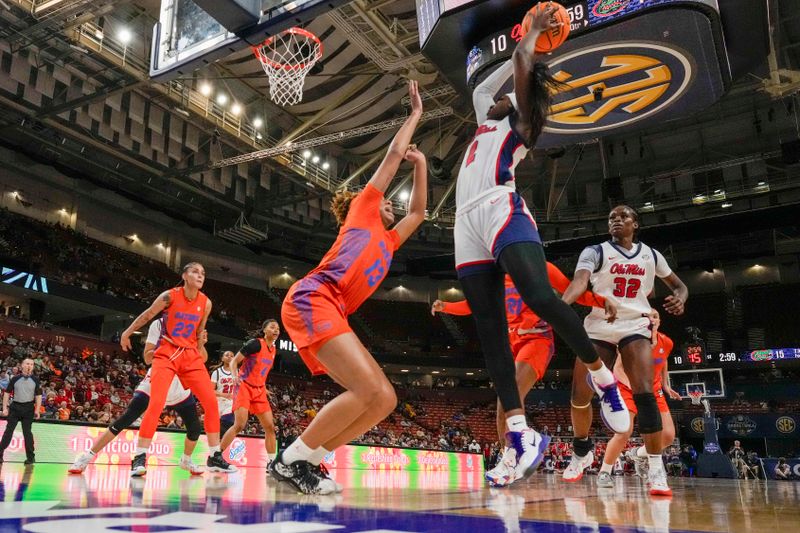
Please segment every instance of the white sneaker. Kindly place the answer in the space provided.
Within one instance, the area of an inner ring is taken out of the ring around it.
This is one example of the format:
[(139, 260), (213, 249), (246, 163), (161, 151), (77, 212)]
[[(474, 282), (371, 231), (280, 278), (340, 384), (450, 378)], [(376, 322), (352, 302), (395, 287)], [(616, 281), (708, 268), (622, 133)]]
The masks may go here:
[(583, 476), (584, 470), (592, 464), (594, 460), (594, 453), (591, 451), (582, 457), (574, 453), (568, 466), (564, 471), (562, 475), (563, 480), (569, 482), (578, 482)]
[(79, 474), (83, 472), (91, 461), (94, 456), (87, 452), (83, 452), (77, 457), (71, 466), (67, 471), (71, 474)]
[(630, 416), (629, 411), (618, 389), (616, 378), (613, 384), (601, 386), (596, 383), (590, 374), (587, 374), (587, 381), (599, 397), (601, 409), (601, 417), (607, 427), (614, 433), (626, 433), (630, 427)]
[(506, 448), (502, 456), (498, 458), (498, 464), (493, 468), (485, 473), (485, 478), (492, 487), (500, 487), (505, 486), (511, 483), (515, 480), (516, 452), (513, 448)]
[(191, 475), (196, 476), (202, 475), (206, 470), (200, 465), (195, 464), (190, 458), (186, 459), (182, 457), (179, 464), (180, 468), (190, 472)]
[(526, 479), (535, 472), (546, 454), (551, 437), (547, 435), (542, 435), (529, 427), (519, 432), (506, 432), (507, 442), (515, 449), (517, 461), (515, 468), (515, 480)]
[(639, 477), (643, 479), (647, 479), (649, 467), (649, 461), (647, 457), (642, 457), (638, 455), (639, 447), (631, 450), (631, 456), (633, 460), (635, 469), (635, 474)]
[(598, 476), (597, 481), (597, 488), (614, 488), (614, 482), (611, 474), (607, 472), (601, 471)]
[(672, 491), (668, 485), (666, 473), (663, 468), (655, 468), (648, 471), (648, 478), (649, 492), (651, 496), (672, 496)]

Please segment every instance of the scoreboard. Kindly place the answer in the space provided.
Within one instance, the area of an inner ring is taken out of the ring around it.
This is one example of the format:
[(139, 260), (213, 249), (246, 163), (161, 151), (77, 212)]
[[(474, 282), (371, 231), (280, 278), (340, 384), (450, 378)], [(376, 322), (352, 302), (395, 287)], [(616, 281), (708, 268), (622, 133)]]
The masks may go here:
[(707, 353), (702, 343), (691, 342), (670, 356), (670, 367), (723, 367), (741, 363), (747, 364), (752, 363), (794, 361), (800, 361), (800, 348), (782, 348), (764, 349), (741, 352), (723, 352)]

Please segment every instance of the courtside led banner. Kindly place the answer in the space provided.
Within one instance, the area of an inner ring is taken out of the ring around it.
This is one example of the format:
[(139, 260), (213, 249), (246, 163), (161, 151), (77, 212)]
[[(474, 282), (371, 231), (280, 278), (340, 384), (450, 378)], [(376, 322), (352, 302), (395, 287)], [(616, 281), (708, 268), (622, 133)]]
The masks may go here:
[[(395, 448), (360, 445), (348, 445), (339, 448), (326, 456), (324, 462), (329, 469), (339, 469), (448, 473), (480, 477), (483, 473), (483, 457), (478, 454)], [(52, 423), (33, 423), (37, 462), (54, 463), (71, 463), (77, 454), (89, 449), (106, 428)], [(149, 448), (148, 465), (177, 465), (183, 450), (185, 434), (181, 432), (158, 431)], [(263, 438), (237, 437), (228, 449), (226, 459), (233, 464), (242, 467), (266, 467), (267, 459)], [(96, 457), (92, 464), (103, 465), (129, 465), (135, 449), (136, 431), (125, 430)], [(6, 461), (24, 461), (25, 457), (23, 436), (19, 425), (4, 456)], [(205, 457), (208, 450), (205, 438), (201, 436), (194, 454), (196, 462)], [(5, 430), (6, 421), (0, 419), (0, 434)]]

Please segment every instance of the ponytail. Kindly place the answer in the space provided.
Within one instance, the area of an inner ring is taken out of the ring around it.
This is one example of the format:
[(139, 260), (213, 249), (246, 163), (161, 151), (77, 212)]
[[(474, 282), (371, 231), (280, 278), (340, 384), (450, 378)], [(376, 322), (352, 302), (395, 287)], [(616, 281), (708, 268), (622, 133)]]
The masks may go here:
[(278, 323), (277, 319), (271, 318), (269, 318), (262, 322), (262, 323), (260, 327), (257, 331), (253, 333), (254, 338), (264, 338), (264, 334), (263, 330), (271, 323)]
[[(191, 267), (196, 266), (203, 268), (202, 264), (196, 261), (192, 261), (184, 265), (181, 271), (181, 275), (182, 275), (188, 271)], [(177, 287), (181, 287), (185, 286), (185, 280), (181, 279), (176, 286)]]
[(529, 71), (530, 101), (531, 107), (528, 119), (530, 130), (528, 141), (528, 146), (533, 147), (546, 124), (551, 104), (551, 96), (560, 89), (564, 88), (568, 85), (559, 81), (552, 76), (546, 63), (540, 62), (536, 62), (533, 69)]

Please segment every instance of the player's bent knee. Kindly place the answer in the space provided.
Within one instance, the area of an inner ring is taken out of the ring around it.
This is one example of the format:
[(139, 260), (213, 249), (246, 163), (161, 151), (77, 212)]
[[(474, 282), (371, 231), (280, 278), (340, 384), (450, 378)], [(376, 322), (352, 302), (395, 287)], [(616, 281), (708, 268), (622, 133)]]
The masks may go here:
[(645, 393), (643, 394), (634, 394), (633, 399), (638, 411), (639, 427), (640, 433), (644, 434), (657, 433), (663, 429), (662, 421), (655, 396), (651, 393), (649, 394)]
[(202, 433), (202, 424), (197, 420), (187, 425), (187, 429), (186, 436), (190, 441), (197, 441)]

